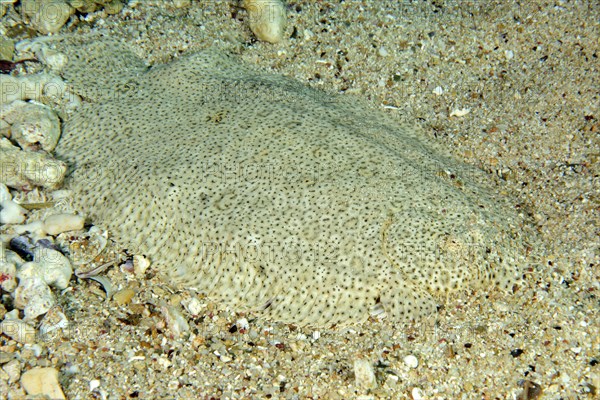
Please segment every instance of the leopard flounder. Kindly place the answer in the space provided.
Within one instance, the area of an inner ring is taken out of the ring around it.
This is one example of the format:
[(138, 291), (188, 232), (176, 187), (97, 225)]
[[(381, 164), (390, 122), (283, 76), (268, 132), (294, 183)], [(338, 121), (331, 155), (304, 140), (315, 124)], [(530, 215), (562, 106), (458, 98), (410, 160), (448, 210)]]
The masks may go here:
[(394, 320), (408, 320), (435, 313), (437, 305), (450, 291), (498, 286), (510, 290), (523, 268), (523, 247), (519, 231), (520, 217), (481, 185), (484, 174), (459, 162), (420, 132), (350, 96), (324, 93), (285, 77), (259, 71), (220, 51), (207, 50), (183, 56), (165, 65), (149, 66), (121, 44), (97, 38), (90, 40), (65, 40), (55, 45), (70, 58), (62, 75), (86, 101), (68, 117), (55, 155), (72, 166), (66, 185), (74, 191), (76, 205), (96, 224), (108, 228), (115, 240), (132, 251), (148, 255), (168, 282), (198, 289), (212, 299), (280, 321), (312, 326), (356, 323), (381, 310)]

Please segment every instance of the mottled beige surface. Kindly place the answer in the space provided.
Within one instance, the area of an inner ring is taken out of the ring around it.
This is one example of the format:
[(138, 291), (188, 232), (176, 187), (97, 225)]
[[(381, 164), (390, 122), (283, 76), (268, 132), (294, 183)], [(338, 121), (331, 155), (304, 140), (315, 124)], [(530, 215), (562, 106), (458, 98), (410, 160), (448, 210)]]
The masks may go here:
[(74, 191), (75, 207), (86, 213), (91, 221), (110, 230), (112, 237), (131, 251), (148, 255), (162, 276), (239, 309), (260, 311), (275, 320), (305, 325), (327, 326), (364, 321), (380, 307), (394, 320), (412, 319), (436, 312), (434, 294), (499, 285), (509, 291), (527, 265), (519, 217), (477, 185), (478, 172), (454, 160), (413, 127), (402, 125), (351, 96), (335, 96), (280, 76), (257, 72), (227, 53), (214, 49), (183, 56), (173, 62), (148, 69), (123, 47), (96, 37), (73, 45), (66, 38), (58, 46), (70, 59), (62, 74), (78, 93), (96, 92), (88, 103), (68, 116), (56, 155), (73, 169), (65, 185)]

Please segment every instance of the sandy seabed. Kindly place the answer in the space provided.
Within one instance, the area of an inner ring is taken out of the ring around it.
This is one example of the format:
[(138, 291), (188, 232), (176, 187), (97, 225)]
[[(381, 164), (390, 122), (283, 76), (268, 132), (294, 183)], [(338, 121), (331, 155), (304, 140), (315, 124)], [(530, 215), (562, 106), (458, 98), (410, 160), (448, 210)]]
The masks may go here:
[[(432, 320), (409, 324), (395, 324), (383, 318), (350, 328), (317, 331), (264, 321), (206, 301), (205, 312), (196, 317), (184, 312), (192, 333), (176, 339), (165, 326), (160, 309), (161, 300), (176, 305), (190, 296), (188, 292), (171, 293), (157, 281), (132, 279), (115, 267), (106, 274), (117, 288), (133, 287), (138, 293), (126, 307), (106, 300), (95, 282), (79, 281), (59, 300), (72, 325), (64, 334), (42, 343), (41, 355), (6, 338), (0, 338), (0, 351), (17, 352), (24, 371), (37, 365), (57, 368), (62, 388), (69, 398), (148, 398), (417, 399), (512, 399), (516, 398), (591, 399), (600, 393), (600, 309), (599, 305), (600, 219), (599, 24), (600, 10), (590, 2), (504, 2), (288, 1), (287, 39), (276, 45), (254, 41), (246, 23), (247, 14), (232, 1), (192, 1), (191, 6), (177, 9), (171, 1), (131, 1), (119, 15), (107, 16), (101, 12), (73, 17), (63, 32), (102, 32), (131, 44), (152, 63), (166, 62), (184, 52), (214, 46), (233, 52), (260, 68), (280, 73), (327, 91), (360, 96), (402, 120), (420, 125), (427, 136), (453, 150), (457, 156), (487, 172), (493, 185), (530, 219), (536, 233), (531, 239), (530, 265), (525, 266), (525, 284), (513, 295), (473, 292), (451, 298)], [(354, 362), (366, 358), (374, 368), (378, 386), (367, 390), (355, 380)], [(24, 394), (18, 384), (0, 383), (0, 397), (18, 398)], [(241, 317), (250, 321), (248, 329), (237, 329)], [(406, 358), (413, 354), (419, 362), (415, 368)], [(90, 382), (100, 384), (91, 392)]]

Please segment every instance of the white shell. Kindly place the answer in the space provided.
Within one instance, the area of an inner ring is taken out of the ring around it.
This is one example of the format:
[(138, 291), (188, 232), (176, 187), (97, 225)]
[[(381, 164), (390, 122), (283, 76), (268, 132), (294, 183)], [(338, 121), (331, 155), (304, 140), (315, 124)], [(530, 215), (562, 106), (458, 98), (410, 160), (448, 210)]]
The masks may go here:
[[(33, 276), (23, 279), (19, 275), (19, 284), (14, 293), (14, 303), (16, 308), (24, 310), (25, 319), (29, 320), (34, 319), (40, 315), (44, 314), (55, 305), (56, 302), (53, 294), (46, 282), (40, 276)], [(30, 267), (28, 264), (36, 264), (34, 263), (25, 263), (19, 272), (24, 268)], [(32, 270), (37, 267), (32, 267)]]
[(82, 216), (73, 214), (56, 214), (48, 217), (44, 220), (44, 230), (46, 233), (54, 236), (64, 232), (79, 230), (83, 228), (85, 219)]
[(34, 261), (38, 263), (40, 267), (42, 276), (46, 284), (62, 290), (68, 287), (73, 271), (69, 259), (61, 253), (53, 249), (41, 248), (37, 248), (34, 257)]
[(20, 362), (17, 360), (12, 360), (2, 366), (2, 370), (5, 372), (8, 377), (8, 383), (11, 384), (15, 383), (19, 380), (21, 375), (21, 371)]
[(7, 105), (0, 107), (0, 117), (9, 127), (12, 140), (18, 143), (21, 148), (25, 150), (37, 150), (38, 143), (43, 150), (50, 152), (55, 148), (58, 142), (60, 134), (60, 121), (56, 114), (46, 106), (17, 100)]
[(433, 89), (432, 93), (438, 96), (442, 95), (444, 92), (443, 88), (440, 86), (438, 86)]
[(2, 85), (0, 85), (0, 105), (7, 104), (17, 100), (33, 100), (42, 103), (46, 100), (60, 101), (74, 96), (68, 92), (67, 84), (59, 77), (55, 75), (46, 73), (41, 73), (34, 75), (28, 75), (20, 77), (14, 77), (10, 75), (2, 75)]
[(24, 151), (12, 145), (8, 139), (2, 138), (0, 141), (0, 157), (5, 167), (2, 176), (3, 183), (8, 186), (22, 190), (31, 190), (36, 186), (40, 186), (51, 189), (58, 187), (62, 183), (67, 167), (65, 163), (40, 152), (34, 152)]
[(69, 326), (69, 322), (66, 316), (61, 310), (59, 306), (55, 306), (43, 317), (39, 327), (39, 332), (45, 340), (50, 339), (50, 336), (56, 331), (60, 329), (64, 329)]
[(368, 389), (372, 389), (377, 387), (377, 383), (374, 371), (372, 364), (368, 360), (362, 359), (356, 359), (354, 362), (354, 369), (356, 385), (361, 388)]
[(247, 11), (250, 19), (249, 24), (252, 31), (259, 40), (271, 43), (277, 43), (282, 41), (285, 27), (286, 17), (285, 7), (280, 0), (243, 0), (243, 6)]
[(186, 310), (187, 311), (193, 316), (197, 316), (201, 314), (204, 309), (206, 308), (206, 304), (201, 303), (196, 297), (190, 297), (192, 298), (182, 300), (181, 303)]
[(180, 312), (176, 307), (163, 304), (160, 309), (166, 322), (167, 326), (171, 332), (175, 337), (180, 337), (184, 333), (188, 332), (190, 328), (186, 320)]
[(10, 293), (14, 291), (17, 286), (16, 275), (16, 267), (14, 263), (8, 262), (1, 258), (0, 263), (0, 276), (2, 276), (2, 280), (0, 286), (3, 290)]
[(24, 222), (26, 218), (26, 213), (27, 211), (18, 204), (11, 200), (7, 200), (0, 203), (0, 223), (5, 224), (20, 224)]
[(0, 332), (14, 340), (20, 343), (31, 343), (35, 342), (36, 336), (36, 332), (35, 328), (24, 321), (17, 319), (13, 319), (5, 318), (3, 322), (0, 323)]
[(461, 108), (463, 109), (457, 109), (453, 110), (450, 114), (450, 117), (456, 116), (457, 117), (462, 117), (470, 113), (470, 109), (466, 108)]
[(238, 329), (238, 331), (242, 331), (243, 330), (248, 331), (249, 329), (249, 321), (245, 318), (241, 318), (236, 321), (236, 324), (235, 324)]
[(6, 185), (2, 184), (0, 184), (0, 202), (8, 201), (12, 200), (12, 196)]
[(135, 275), (139, 277), (143, 276), (147, 269), (150, 265), (150, 263), (149, 259), (142, 255), (134, 255), (133, 257), (133, 261), (134, 271)]
[(406, 355), (408, 356), (404, 357), (404, 363), (410, 368), (417, 368), (418, 364), (418, 359), (413, 355)]
[(44, 35), (58, 32), (68, 20), (75, 10), (70, 6), (66, 0), (22, 0), (22, 9), (27, 16), (31, 19), (31, 26)]
[(422, 390), (416, 387), (412, 389), (411, 394), (413, 400), (421, 400), (424, 398), (422, 392)]

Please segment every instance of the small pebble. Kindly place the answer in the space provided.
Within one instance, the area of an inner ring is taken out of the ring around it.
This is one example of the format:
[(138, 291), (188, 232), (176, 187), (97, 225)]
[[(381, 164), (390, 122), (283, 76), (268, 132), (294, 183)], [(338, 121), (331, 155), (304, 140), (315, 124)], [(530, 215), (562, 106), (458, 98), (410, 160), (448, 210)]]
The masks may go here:
[(15, 353), (9, 353), (4, 351), (0, 351), (0, 365), (4, 364), (10, 361), (16, 357)]
[(0, 203), (5, 202), (3, 201), (8, 201), (12, 200), (12, 196), (6, 185), (0, 183)]
[(201, 302), (196, 297), (192, 297), (188, 299), (186, 299), (181, 301), (181, 303), (186, 310), (193, 316), (197, 316), (201, 314), (206, 307), (206, 305)]
[(433, 89), (432, 93), (438, 96), (442, 95), (443, 93), (444, 92), (442, 87), (440, 86), (438, 86)]
[(35, 357), (40, 357), (40, 354), (41, 356), (43, 350), (42, 346), (36, 343), (32, 344), (27, 344), (23, 347), (26, 349), (30, 350)]
[(38, 247), (36, 247), (34, 255), (34, 261), (39, 264), (42, 276), (45, 282), (50, 286), (55, 287), (61, 290), (67, 288), (73, 272), (71, 264), (68, 258), (58, 251), (53, 249)]
[(189, 7), (191, 4), (191, 0), (173, 0), (174, 6), (177, 8), (182, 8)]
[(65, 396), (59, 383), (58, 378), (58, 371), (53, 368), (46, 368), (36, 367), (24, 373), (21, 378), (21, 386), (24, 388), (28, 395), (40, 395), (55, 400), (65, 399)]
[(134, 274), (139, 277), (143, 276), (150, 265), (150, 263), (149, 259), (142, 255), (134, 255), (133, 258), (133, 262)]
[(9, 376), (8, 383), (11, 384), (16, 382), (20, 379), (21, 373), (21, 369), (20, 362), (17, 360), (13, 360), (2, 366), (2, 370)]
[(89, 388), (91, 392), (92, 392), (98, 388), (100, 387), (100, 381), (96, 379), (89, 381)]
[(163, 304), (160, 308), (166, 323), (168, 327), (171, 332), (175, 337), (179, 337), (190, 330), (189, 326), (186, 320), (180, 312), (176, 307)]
[(2, 280), (0, 282), (0, 287), (5, 291), (9, 293), (13, 292), (17, 286), (16, 275), (16, 267), (14, 263), (7, 262), (1, 259), (0, 264), (0, 276), (2, 276)]
[(271, 43), (278, 43), (282, 41), (286, 20), (286, 16), (285, 7), (280, 0), (243, 0), (242, 5), (247, 10), (249, 17), (249, 24), (252, 31), (259, 40)]
[(542, 392), (541, 386), (535, 382), (527, 380), (519, 382), (519, 386), (523, 386), (523, 391), (517, 395), (516, 400), (534, 400), (538, 398)]
[(457, 117), (462, 117), (470, 113), (470, 109), (466, 108), (462, 108), (464, 109), (457, 109), (453, 110), (450, 114), (450, 117), (456, 116)]
[(232, 359), (232, 358), (228, 356), (224, 355), (223, 354), (220, 358), (220, 361), (224, 362), (222, 363), (227, 363), (233, 360)]
[(235, 325), (237, 326), (239, 332), (240, 330), (243, 334), (243, 332), (247, 332), (249, 329), (249, 323), (247, 319), (246, 318), (242, 318), (237, 320)]
[(26, 213), (27, 211), (18, 204), (11, 200), (7, 200), (0, 203), (0, 223), (5, 224), (20, 224), (24, 222), (26, 218)]
[(423, 395), (421, 389), (415, 387), (415, 388), (412, 389), (411, 394), (413, 400), (421, 400), (423, 399)]
[(22, 266), (17, 275), (19, 279), (19, 286), (15, 289), (14, 296), (14, 304), (16, 308), (24, 310), (25, 319), (31, 320), (45, 313), (49, 310), (56, 304), (56, 300), (51, 290), (42, 277), (38, 275), (30, 276), (28, 275), (30, 271), (36, 271), (30, 273), (38, 274), (35, 267), (36, 263), (27, 263)]
[(413, 369), (418, 367), (418, 359), (413, 355), (409, 355), (405, 357), (404, 358), (404, 362), (409, 368), (413, 368)]
[(56, 214), (46, 218), (44, 221), (44, 228), (45, 232), (53, 236), (57, 235), (64, 232), (79, 230), (83, 228), (84, 224), (84, 219), (81, 215), (67, 214)]
[(39, 326), (39, 331), (40, 337), (44, 340), (51, 340), (53, 334), (59, 330), (67, 328), (69, 326), (69, 322), (65, 314), (61, 310), (60, 306), (55, 306), (47, 312), (42, 319)]
[(126, 288), (118, 291), (114, 293), (112, 297), (116, 304), (120, 306), (124, 305), (129, 304), (134, 296), (135, 296), (136, 292), (135, 290), (130, 288)]
[(516, 349), (511, 350), (510, 355), (516, 358), (523, 354), (523, 350), (518, 348)]
[(354, 369), (356, 385), (359, 387), (366, 389), (373, 389), (377, 387), (377, 383), (374, 371), (372, 364), (368, 360), (362, 359), (356, 359), (354, 362)]

